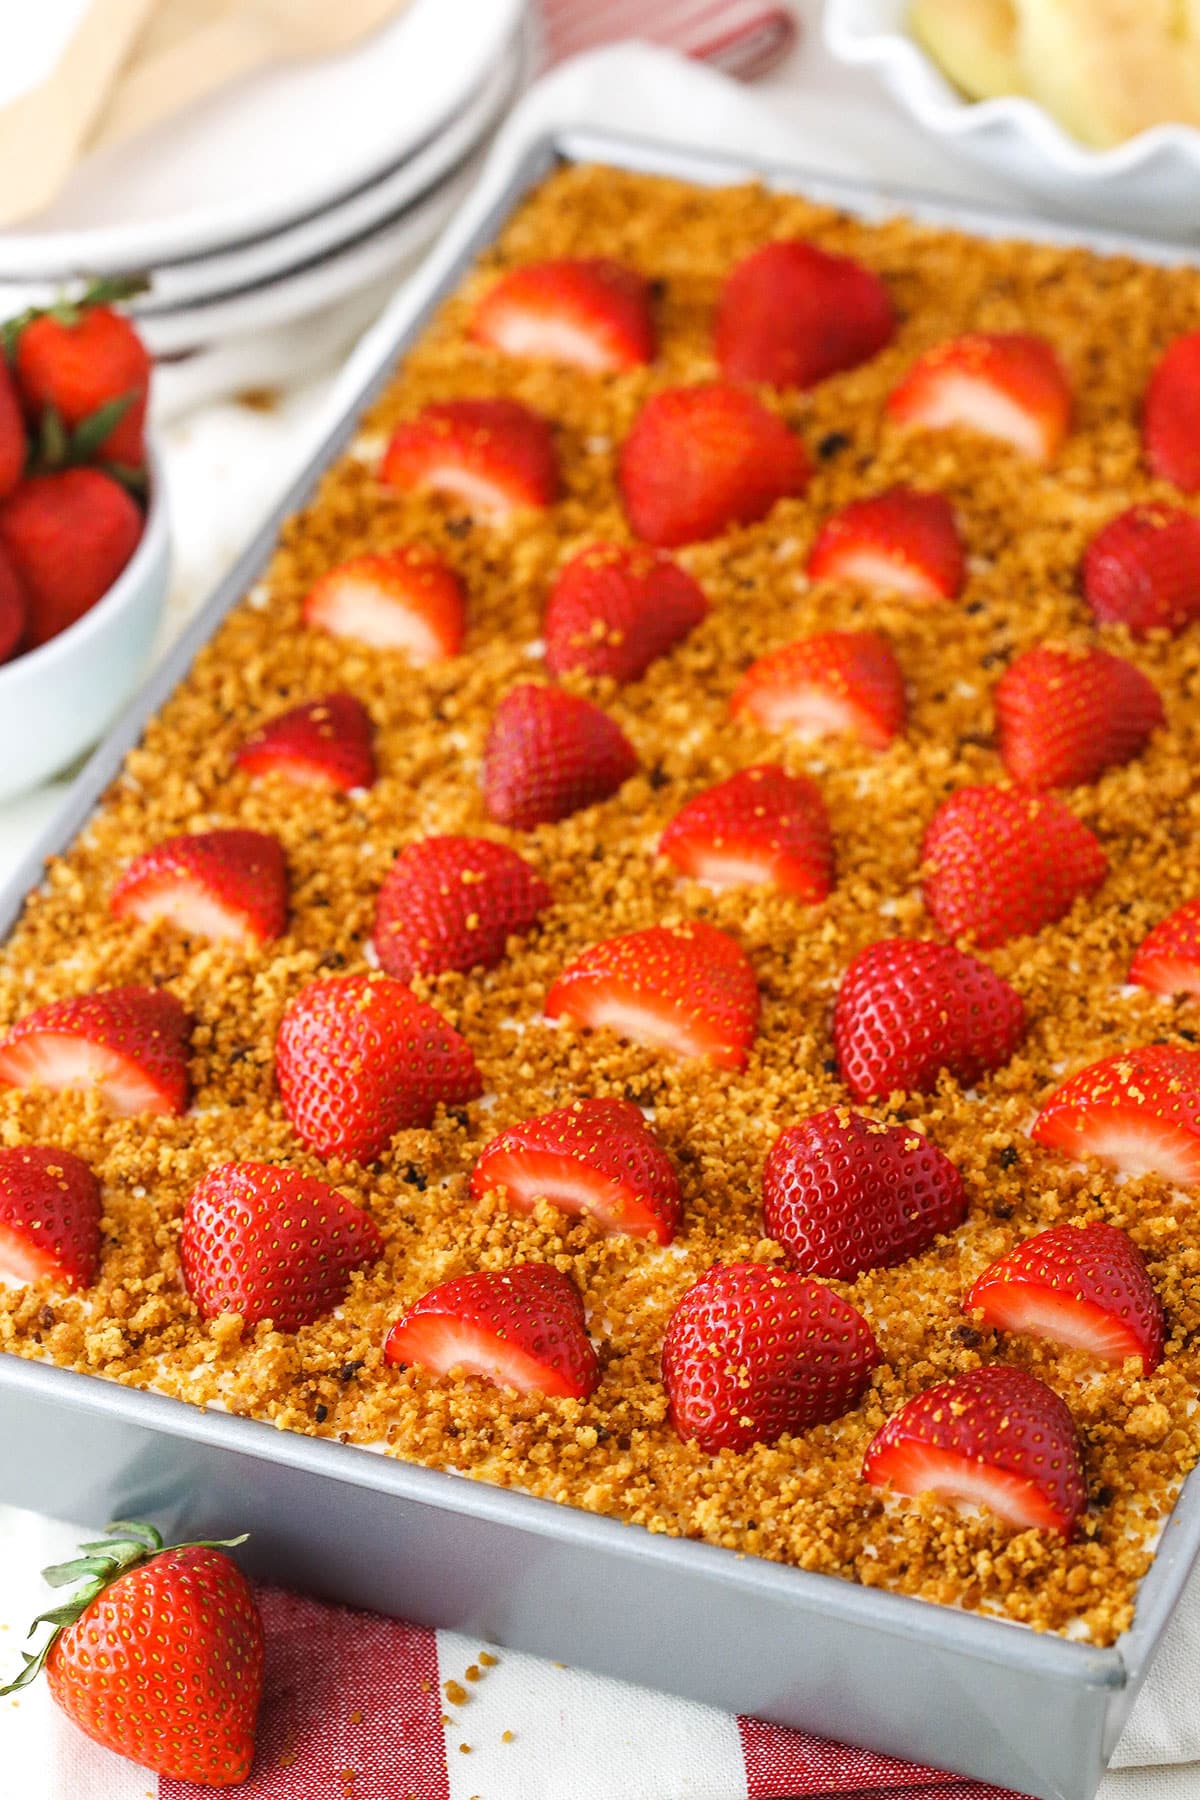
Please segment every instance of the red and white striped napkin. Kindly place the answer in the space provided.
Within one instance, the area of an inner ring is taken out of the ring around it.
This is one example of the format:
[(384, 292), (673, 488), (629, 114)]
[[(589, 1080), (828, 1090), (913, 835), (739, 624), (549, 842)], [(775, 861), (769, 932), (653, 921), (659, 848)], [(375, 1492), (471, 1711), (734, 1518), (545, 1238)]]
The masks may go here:
[(634, 37), (665, 46), (706, 61), (744, 79), (767, 72), (789, 48), (797, 28), (791, 7), (762, 0), (539, 0), (549, 61), (558, 61), (601, 44)]
[[(786, 1796), (853, 1795), (858, 1800), (904, 1791), (910, 1800), (1015, 1800), (1005, 1791), (702, 1707), (497, 1649), (476, 1640), (321, 1603), (273, 1589), (259, 1593), (267, 1634), (266, 1685), (255, 1765), (249, 1782), (236, 1791), (247, 1800), (781, 1800)], [(164, 1778), (156, 1784), (114, 1757), (108, 1763), (129, 1773), (128, 1788), (79, 1787), (77, 1800), (201, 1800), (211, 1790)]]

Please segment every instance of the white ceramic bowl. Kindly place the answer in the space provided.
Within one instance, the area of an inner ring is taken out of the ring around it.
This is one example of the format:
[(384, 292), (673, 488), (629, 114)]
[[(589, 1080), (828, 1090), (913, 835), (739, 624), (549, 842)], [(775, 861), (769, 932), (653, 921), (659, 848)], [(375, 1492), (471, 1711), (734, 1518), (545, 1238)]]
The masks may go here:
[(170, 545), (166, 492), (160, 462), (150, 455), (149, 502), (143, 534), (130, 561), (104, 597), (70, 627), (45, 644), (0, 667), (0, 800), (10, 800), (57, 774), (98, 741), (132, 693), (145, 666), (162, 614), (170, 575)]
[(1179, 125), (1160, 125), (1108, 150), (1092, 150), (1066, 133), (1043, 107), (1019, 96), (971, 103), (953, 86), (905, 28), (911, 0), (826, 0), (825, 41), (838, 61), (873, 70), (906, 112), (953, 154), (967, 158), (1038, 197), (1043, 209), (1065, 216), (1132, 231), (1194, 240), (1200, 232), (1200, 129)]

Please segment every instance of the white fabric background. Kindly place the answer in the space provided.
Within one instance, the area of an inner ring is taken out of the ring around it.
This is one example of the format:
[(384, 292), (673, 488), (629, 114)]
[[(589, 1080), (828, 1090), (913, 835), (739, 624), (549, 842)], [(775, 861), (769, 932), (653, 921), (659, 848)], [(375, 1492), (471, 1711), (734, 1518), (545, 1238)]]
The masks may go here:
[[(890, 179), (979, 199), (1017, 199), (946, 156), (914, 132), (868, 80), (836, 69), (820, 50), (811, 0), (805, 39), (781, 71), (749, 90), (657, 50), (601, 51), (555, 72), (527, 97), (503, 134), (507, 142), (556, 122), (605, 124), (663, 138), (802, 163), (816, 170)], [(178, 567), (163, 642), (173, 634), (230, 561), (266, 506), (305, 458), (336, 400), (336, 376), (328, 375), (287, 392), (270, 412), (230, 403), (210, 404), (175, 418), (163, 428)], [(605, 1800), (619, 1788), (618, 1762), (640, 1782), (647, 1800), (738, 1800), (742, 1790), (724, 1785), (734, 1733), (731, 1722), (707, 1709), (640, 1695), (632, 1724), (630, 1689), (506, 1656), (504, 1671), (479, 1694), (479, 1714), (502, 1705), (505, 1726), (570, 1715), (572, 1735), (594, 1734), (596, 1781), (564, 1790), (548, 1744), (542, 1784), (531, 1774), (522, 1800)], [(1200, 1575), (1181, 1608), (1101, 1790), (1101, 1800), (1200, 1800)], [(29, 1800), (136, 1800), (154, 1793), (152, 1778), (94, 1749), (58, 1719), (41, 1689), (0, 1704), (0, 1795)], [(71, 1550), (75, 1530), (0, 1508), (0, 1667), (13, 1666), (20, 1632), (43, 1603), (36, 1571)], [(62, 789), (50, 788), (0, 811), (0, 876), (51, 815)], [(324, 320), (317, 328), (291, 328), (290, 345), (308, 369), (345, 344), (346, 322)], [(452, 1800), (488, 1792), (487, 1771), (475, 1757), (451, 1760)], [(449, 1641), (443, 1669), (466, 1667), (468, 1646)], [(182, 396), (169, 378), (163, 395), (169, 412)], [(281, 347), (267, 345), (264, 366), (278, 368)]]

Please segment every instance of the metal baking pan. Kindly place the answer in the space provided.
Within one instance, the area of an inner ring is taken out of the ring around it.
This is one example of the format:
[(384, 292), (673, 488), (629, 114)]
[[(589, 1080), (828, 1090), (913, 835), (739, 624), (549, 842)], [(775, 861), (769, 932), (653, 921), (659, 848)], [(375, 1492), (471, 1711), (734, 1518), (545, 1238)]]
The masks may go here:
[[(203, 1536), (248, 1529), (247, 1561), (259, 1574), (349, 1602), (448, 1627), (852, 1743), (981, 1778), (1048, 1800), (1090, 1800), (1200, 1548), (1200, 1471), (1188, 1480), (1140, 1592), (1133, 1628), (1108, 1650), (680, 1539), (326, 1440), (315, 1439), (13, 1356), (0, 1356), (0, 1500), (82, 1520), (151, 1516), (167, 1531)], [(0, 897), (0, 933), (8, 933), (48, 856), (66, 849), (143, 730), (222, 619), (261, 575), (284, 519), (305, 502), (428, 317), (534, 184), (562, 161), (594, 161), (716, 185), (756, 178), (874, 220), (897, 212), (978, 234), (1074, 244), (1167, 264), (1189, 260), (1184, 248), (1064, 229), (953, 203), (594, 132), (563, 131), (511, 152), (488, 170), (475, 202), (352, 360), (325, 440), (234, 569), (80, 775), (52, 826)]]

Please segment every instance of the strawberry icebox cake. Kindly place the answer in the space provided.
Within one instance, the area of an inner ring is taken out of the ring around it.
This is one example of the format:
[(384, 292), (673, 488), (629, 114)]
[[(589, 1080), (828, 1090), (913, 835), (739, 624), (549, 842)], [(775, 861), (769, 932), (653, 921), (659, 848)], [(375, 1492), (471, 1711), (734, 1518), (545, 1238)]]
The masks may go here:
[(603, 168), (572, 168), (543, 183), (433, 322), (254, 588), (215, 633), (68, 853), (53, 861), (0, 958), (0, 1345), (6, 1350), (786, 1563), (1108, 1644), (1126, 1628), (1170, 1505), (1200, 1452), (1200, 517), (1200, 275), (1067, 249), (987, 242), (898, 220), (875, 226), (755, 185), (719, 191)]

